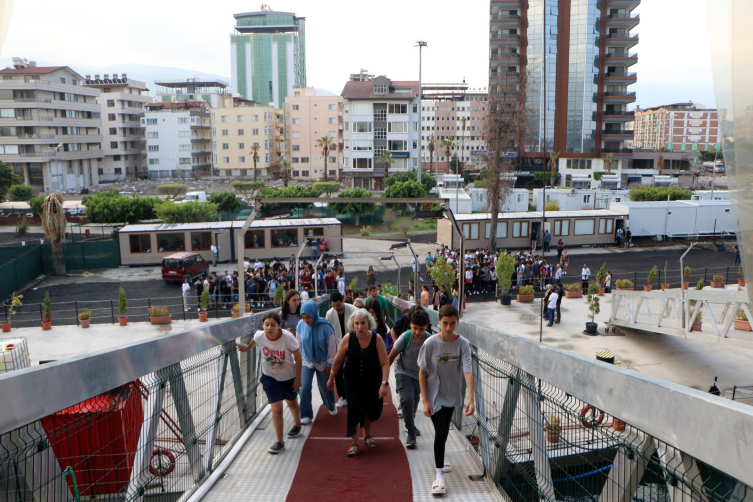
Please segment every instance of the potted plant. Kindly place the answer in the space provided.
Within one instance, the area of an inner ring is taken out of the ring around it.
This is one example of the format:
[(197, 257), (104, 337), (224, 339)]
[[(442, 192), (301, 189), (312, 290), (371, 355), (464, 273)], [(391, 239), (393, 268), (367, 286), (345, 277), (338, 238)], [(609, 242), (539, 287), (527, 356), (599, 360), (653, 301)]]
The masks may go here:
[[(702, 312), (699, 310), (696, 317), (694, 323), (693, 321), (692, 327), (690, 331), (695, 331), (699, 332), (702, 331)], [(690, 318), (692, 319), (695, 312), (695, 310), (691, 310), (690, 313)]]
[(699, 291), (703, 290), (705, 286), (705, 282), (703, 278), (700, 278), (695, 287), (695, 290)]
[(587, 298), (588, 305), (589, 317), (591, 321), (586, 323), (586, 334), (591, 335), (596, 335), (598, 325), (595, 321), (595, 315), (600, 314), (600, 301), (597, 295), (598, 291), (598, 286), (593, 283), (589, 283)]
[(644, 291), (651, 291), (652, 289), (653, 284), (656, 279), (658, 272), (658, 268), (655, 264), (650, 270), (647, 279), (647, 283), (644, 287)]
[(118, 321), (120, 326), (127, 326), (127, 321), (128, 304), (126, 294), (122, 286), (119, 291), (118, 306), (119, 314)]
[(89, 309), (88, 308), (84, 308), (82, 312), (78, 314), (78, 319), (80, 322), (82, 328), (88, 328), (90, 323), (91, 313)]
[(209, 301), (209, 292), (205, 289), (201, 294), (199, 300), (199, 305), (200, 311), (199, 309), (198, 315), (200, 322), (206, 322), (208, 318), (208, 314), (207, 310)]
[(605, 289), (606, 275), (606, 263), (604, 263), (597, 272), (596, 276), (596, 280), (598, 284), (598, 291), (597, 296), (604, 296)]
[(664, 275), (665, 283), (661, 283), (661, 290), (664, 291), (670, 288), (670, 286), (668, 282), (668, 263), (669, 262), (665, 261), (664, 271)]
[(285, 295), (285, 291), (282, 287), (278, 287), (273, 297), (273, 301), (276, 307), (277, 306), (281, 306), (284, 300)]
[(631, 281), (627, 279), (619, 279), (615, 281), (615, 285), (617, 290), (634, 290), (634, 283)]
[(582, 298), (583, 296), (582, 285), (579, 283), (572, 283), (564, 286), (565, 292), (565, 298)]
[(22, 305), (22, 301), (23, 295), (15, 295), (15, 292), (14, 292), (10, 303), (6, 311), (7, 315), (6, 322), (1, 324), (2, 328), (2, 332), (11, 332), (11, 321), (12, 315), (16, 314), (15, 308)]
[(745, 285), (744, 271), (743, 269), (742, 262), (738, 267), (738, 273), (739, 277), (738, 280), (738, 284), (740, 287), (744, 287)]
[(151, 324), (171, 324), (171, 315), (169, 314), (169, 310), (167, 306), (154, 306), (148, 308), (150, 319)]
[(511, 305), (512, 294), (511, 296), (510, 291), (512, 284), (512, 276), (515, 271), (515, 263), (513, 255), (506, 252), (499, 256), (496, 267), (498, 281), (498, 285), (500, 290), (500, 303), (503, 305)]
[(534, 285), (526, 285), (520, 287), (516, 298), (518, 302), (525, 303), (534, 301)]
[(723, 288), (725, 284), (725, 276), (718, 274), (716, 274), (712, 276), (711, 287), (714, 288)]
[(545, 423), (546, 437), (547, 442), (552, 443), (558, 443), (559, 441), (562, 428), (560, 419), (557, 415), (549, 414), (549, 420)]
[(43, 313), (42, 326), (43, 330), (51, 330), (51, 319), (52, 311), (50, 295), (48, 289), (45, 293), (45, 296), (43, 300)]
[(739, 309), (736, 314), (734, 321), (734, 330), (747, 331), (749, 332), (753, 330), (745, 312), (743, 309)]
[[(240, 316), (240, 311), (239, 304), (234, 304), (231, 309), (232, 317), (236, 318)], [(251, 309), (250, 303), (246, 303), (245, 306), (244, 312), (248, 313), (249, 311), (250, 313), (250, 307)]]
[(683, 285), (683, 289), (688, 289), (689, 287), (689, 279), (691, 275), (692, 271), (690, 267), (689, 266), (685, 266), (683, 270), (683, 276), (684, 280)]

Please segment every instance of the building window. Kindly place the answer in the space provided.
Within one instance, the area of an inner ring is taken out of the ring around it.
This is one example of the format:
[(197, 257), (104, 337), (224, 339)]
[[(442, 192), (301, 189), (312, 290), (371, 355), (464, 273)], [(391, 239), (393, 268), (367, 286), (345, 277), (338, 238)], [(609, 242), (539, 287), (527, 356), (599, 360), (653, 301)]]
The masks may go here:
[(211, 232), (192, 232), (191, 235), (191, 247), (192, 251), (205, 251), (211, 249), (212, 239)]
[(244, 242), (245, 240), (245, 249), (260, 249), (265, 248), (265, 230), (250, 230), (246, 232)]
[(369, 151), (373, 150), (373, 142), (368, 140), (352, 140), (351, 143), (351, 148), (355, 151)]
[(115, 101), (113, 100), (107, 100), (107, 107), (114, 107), (115, 105)]
[(574, 235), (594, 235), (594, 226), (595, 224), (594, 219), (585, 219), (583, 220), (576, 220), (574, 226)]
[(244, 129), (238, 129), (237, 134), (239, 136), (243, 136), (244, 134)]
[(353, 133), (371, 133), (373, 124), (372, 122), (352, 122), (351, 125)]
[(387, 94), (388, 92), (388, 85), (386, 84), (375, 84), (374, 87), (374, 94), (378, 94), (380, 95)]
[(388, 150), (393, 151), (408, 151), (408, 142), (405, 140), (389, 140), (388, 143)]
[(229, 135), (229, 131), (228, 129), (224, 129), (221, 131), (221, 135), (223, 136), (227, 136)]
[(299, 138), (300, 136), (300, 132), (296, 131), (295, 131), (293, 132), (292, 133), (292, 138)]
[(238, 115), (237, 118), (237, 122), (244, 122), (244, 116), (242, 115)]
[(185, 251), (185, 233), (158, 233), (156, 236), (159, 252)]
[(152, 165), (158, 165), (159, 163), (159, 159), (151, 158), (149, 160), (149, 164)]
[(149, 125), (157, 125), (157, 119), (155, 118), (147, 118), (146, 120), (146, 124)]
[(386, 139), (387, 132), (386, 128), (381, 127), (379, 128), (375, 128), (374, 134), (374, 138), (377, 139)]
[[(155, 138), (155, 139), (159, 137), (158, 132), (154, 131), (155, 132), (148, 132), (147, 134), (147, 138)], [(112, 132), (115, 129), (111, 129)], [(110, 133), (113, 134), (115, 133)]]
[(331, 117), (328, 119), (328, 123), (331, 124), (336, 124), (336, 118)]
[(228, 122), (228, 116), (221, 116), (221, 122), (226, 123)]
[(568, 236), (569, 232), (570, 220), (554, 220), (554, 229), (553, 236)]
[(293, 170), (292, 173), (293, 177), (298, 177), (300, 176), (300, 172), (297, 170)]
[(180, 158), (179, 159), (179, 164), (184, 165), (189, 165), (192, 163), (190, 157), (182, 157)]
[(472, 240), (478, 240), (479, 236), (479, 223), (472, 223), (470, 224), (466, 223), (462, 225), (463, 230), (464, 238)]
[(298, 247), (298, 229), (274, 229), (270, 230), (271, 238), (271, 247), (275, 248), (288, 247)]
[(514, 221), (513, 224), (513, 233), (512, 237), (514, 238), (527, 237), (529, 234), (529, 222)]
[(332, 111), (336, 110), (336, 105), (334, 104), (329, 104), (328, 107), (329, 110)]
[(252, 135), (258, 136), (259, 134), (259, 130), (258, 128), (256, 129), (252, 129)]
[(228, 150), (229, 148), (229, 143), (223, 143), (222, 145), (222, 149), (224, 150)]
[(108, 121), (115, 121), (116, 119), (116, 114), (108, 114)]
[(245, 148), (245, 143), (238, 143), (238, 147), (240, 150), (244, 150)]
[(330, 164), (334, 164), (336, 161), (336, 157), (329, 157), (328, 161)]
[(258, 122), (259, 120), (259, 116), (257, 115), (252, 115), (252, 122)]
[(295, 125), (299, 125), (300, 123), (300, 119), (298, 118), (293, 118), (292, 120), (292, 124)]
[(310, 158), (308, 157), (301, 157), (301, 163), (308, 163), (310, 162)]
[(179, 151), (184, 151), (182, 152), (191, 151), (191, 145), (179, 145)]
[(239, 156), (238, 158), (238, 162), (241, 163), (245, 163), (245, 156)]
[(309, 176), (309, 172), (308, 170), (304, 170), (302, 171), (301, 172), (303, 177), (307, 177)]
[(614, 220), (610, 218), (608, 219), (599, 219), (599, 234), (609, 234), (613, 233), (613, 224)]
[(389, 104), (388, 107), (388, 113), (393, 114), (407, 114), (408, 112), (408, 108), (407, 104)]
[[(148, 147), (148, 151), (151, 152), (159, 152), (159, 145), (149, 145)], [(117, 144), (116, 146), (113, 148), (117, 148)]]
[(223, 164), (229, 164), (230, 160), (230, 158), (228, 157), (223, 157)]
[(292, 163), (297, 164), (295, 163), (300, 163), (300, 158), (298, 157), (292, 157), (291, 162)]
[(292, 151), (300, 151), (300, 145), (292, 145)]
[(408, 122), (389, 122), (388, 125), (388, 132), (393, 133), (408, 133)]
[(179, 117), (178, 122), (180, 124), (188, 124), (188, 117)]
[(297, 104), (293, 104), (292, 106), (292, 110), (294, 111), (298, 111), (299, 109), (299, 105)]
[(130, 244), (130, 251), (132, 254), (141, 253), (151, 253), (151, 243), (150, 234), (132, 234), (129, 236)]

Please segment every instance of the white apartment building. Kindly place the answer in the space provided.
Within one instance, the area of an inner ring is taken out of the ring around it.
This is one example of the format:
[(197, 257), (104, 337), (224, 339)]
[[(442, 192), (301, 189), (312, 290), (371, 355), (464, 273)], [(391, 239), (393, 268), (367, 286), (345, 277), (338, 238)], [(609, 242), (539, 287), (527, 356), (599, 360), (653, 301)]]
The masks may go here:
[(103, 124), (102, 128), (104, 157), (98, 168), (100, 181), (117, 181), (128, 177), (147, 176), (146, 145), (144, 131), (141, 121), (145, 104), (152, 102), (152, 98), (146, 94), (148, 90), (144, 82), (128, 79), (126, 72), (121, 75), (115, 74), (92, 75), (87, 75), (83, 86), (98, 89), (102, 93), (96, 100), (100, 107)]
[(98, 183), (98, 165), (103, 156), (102, 146), (100, 107), (95, 101), (101, 91), (81, 86), (85, 79), (67, 66), (42, 67), (14, 58), (14, 68), (0, 69), (0, 161), (10, 165), (18, 176), (38, 191), (47, 193), (57, 190), (78, 190)]
[[(271, 166), (281, 161), (284, 150), (283, 112), (270, 106), (262, 106), (258, 103), (241, 97), (224, 96), (219, 107), (211, 111), (213, 164), (220, 176), (258, 179), (260, 177), (272, 174)], [(258, 160), (253, 161), (255, 152)]]
[(183, 80), (157, 80), (154, 82), (156, 90), (154, 101), (159, 102), (205, 101), (213, 108), (217, 108), (221, 106), (224, 98), (231, 95), (228, 83), (219, 79), (213, 80), (203, 80), (199, 78), (188, 78)]
[(186, 101), (184, 102), (166, 102), (150, 103), (145, 105), (145, 115), (141, 120), (146, 132), (147, 160), (148, 174), (149, 178), (179, 178), (186, 179), (209, 175), (211, 166), (211, 140), (210, 107), (205, 101)]
[(342, 162), (343, 126), (343, 117), (344, 111), (343, 98), (339, 96), (317, 96), (315, 88), (294, 88), (292, 94), (287, 97), (285, 105), (285, 130), (286, 158), (291, 164), (292, 178), (297, 180), (316, 181), (325, 180), (325, 159), (322, 148), (317, 143), (322, 137), (328, 137), (332, 140), (326, 160), (328, 182), (339, 180), (340, 163)]
[[(354, 80), (347, 82), (341, 94), (344, 106), (342, 167), (343, 175), (352, 177), (354, 186), (378, 191), (384, 189), (383, 179), (391, 173), (419, 168), (419, 133), (418, 129), (419, 85), (414, 81), (392, 81), (384, 75), (368, 80)], [(376, 162), (384, 151), (392, 152), (392, 165)]]

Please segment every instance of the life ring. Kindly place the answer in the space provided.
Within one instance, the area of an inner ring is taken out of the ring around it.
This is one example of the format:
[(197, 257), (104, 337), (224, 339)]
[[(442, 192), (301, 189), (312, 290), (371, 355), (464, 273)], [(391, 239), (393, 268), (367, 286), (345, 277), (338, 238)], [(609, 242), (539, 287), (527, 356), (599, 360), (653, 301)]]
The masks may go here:
[[(150, 462), (149, 469), (150, 474), (157, 477), (165, 477), (174, 471), (176, 465), (175, 458), (171, 451), (167, 449), (157, 447), (152, 454), (152, 462)], [(158, 467), (153, 464), (154, 458), (158, 458)], [(168, 462), (166, 463), (160, 458), (164, 455), (167, 458)]]
[[(596, 409), (592, 405), (587, 405), (580, 411), (580, 421), (583, 427), (587, 428), (592, 429), (602, 424), (604, 420), (605, 415), (603, 411)], [(593, 409), (599, 414), (594, 418), (591, 419), (587, 418), (588, 413)]]

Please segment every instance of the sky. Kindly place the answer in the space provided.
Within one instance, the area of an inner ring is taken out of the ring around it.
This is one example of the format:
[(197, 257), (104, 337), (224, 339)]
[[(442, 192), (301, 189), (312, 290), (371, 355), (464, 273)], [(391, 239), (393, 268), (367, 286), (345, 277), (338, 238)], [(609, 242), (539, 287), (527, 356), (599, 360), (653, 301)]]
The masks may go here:
[[(9, 30), (0, 55), (0, 67), (11, 66), (11, 56), (24, 57), (44, 65), (65, 65), (90, 71), (121, 64), (141, 64), (179, 68), (230, 77), (229, 35), (234, 27), (233, 14), (258, 10), (261, 4), (229, 0), (209, 4), (195, 0), (147, 2), (143, 0), (107, 3), (100, 0), (23, 0), (15, 3)], [(350, 74), (366, 68), (372, 74), (385, 74), (393, 80), (418, 80), (419, 60), (415, 41), (424, 39), (429, 45), (423, 52), (423, 82), (428, 83), (466, 81), (472, 88), (486, 88), (487, 81), (489, 0), (450, 1), (382, 0), (378, 3), (335, 0), (314, 3), (309, 0), (265, 0), (274, 10), (292, 12), (306, 17), (307, 85), (339, 94)], [(640, 44), (633, 49), (639, 56), (639, 63), (630, 69), (638, 73), (638, 83), (629, 88), (637, 93), (637, 104), (644, 107), (689, 100), (709, 106), (715, 105), (704, 0), (645, 0), (637, 11), (641, 14), (641, 23), (635, 31), (640, 34)], [(148, 77), (128, 73), (131, 78), (144, 80)]]

